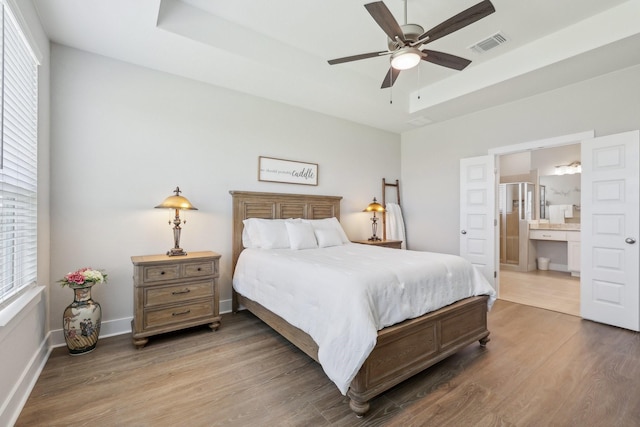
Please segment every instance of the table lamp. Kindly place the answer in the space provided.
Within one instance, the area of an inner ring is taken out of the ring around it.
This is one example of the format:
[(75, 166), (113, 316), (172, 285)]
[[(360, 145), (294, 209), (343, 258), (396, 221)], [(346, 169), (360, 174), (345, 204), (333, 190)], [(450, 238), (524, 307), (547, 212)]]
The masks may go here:
[(380, 241), (381, 239), (376, 235), (377, 231), (377, 222), (378, 218), (376, 216), (376, 212), (386, 212), (383, 206), (377, 202), (374, 196), (373, 202), (368, 205), (362, 212), (373, 212), (373, 215), (371, 219), (372, 223), (372, 236), (367, 240), (372, 241)]
[(182, 256), (187, 254), (180, 246), (180, 239), (181, 229), (180, 225), (183, 221), (186, 225), (186, 220), (182, 221), (179, 216), (180, 210), (198, 210), (190, 202), (189, 200), (182, 196), (180, 196), (181, 190), (177, 186), (174, 195), (168, 197), (160, 204), (154, 207), (157, 208), (162, 208), (175, 209), (175, 217), (172, 222), (170, 219), (169, 224), (173, 222), (174, 248), (170, 249), (166, 254), (169, 256)]

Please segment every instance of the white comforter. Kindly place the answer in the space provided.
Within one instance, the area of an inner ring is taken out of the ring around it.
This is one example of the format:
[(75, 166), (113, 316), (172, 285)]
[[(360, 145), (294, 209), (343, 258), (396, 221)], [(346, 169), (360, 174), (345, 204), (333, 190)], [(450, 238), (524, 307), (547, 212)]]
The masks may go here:
[(414, 318), (467, 297), (477, 295), (490, 295), (489, 308), (495, 299), (495, 292), (483, 276), (466, 260), (457, 256), (429, 252), (407, 251), (356, 244), (304, 250), (278, 249), (245, 249), (239, 258), (233, 279), (233, 285), (237, 292), (259, 303), (311, 336), (318, 345), (318, 358), (325, 372), (345, 395), (351, 382), (376, 344), (378, 330), (410, 318)]

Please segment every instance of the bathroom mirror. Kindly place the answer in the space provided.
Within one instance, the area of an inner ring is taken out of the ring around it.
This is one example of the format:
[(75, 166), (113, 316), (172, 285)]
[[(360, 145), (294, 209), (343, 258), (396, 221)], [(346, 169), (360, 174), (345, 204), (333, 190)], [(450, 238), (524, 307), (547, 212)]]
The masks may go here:
[(540, 176), (539, 180), (540, 188), (540, 201), (541, 205), (540, 216), (541, 219), (548, 219), (548, 206), (553, 205), (571, 205), (580, 206), (581, 190), (581, 174), (573, 174), (569, 175), (558, 175)]

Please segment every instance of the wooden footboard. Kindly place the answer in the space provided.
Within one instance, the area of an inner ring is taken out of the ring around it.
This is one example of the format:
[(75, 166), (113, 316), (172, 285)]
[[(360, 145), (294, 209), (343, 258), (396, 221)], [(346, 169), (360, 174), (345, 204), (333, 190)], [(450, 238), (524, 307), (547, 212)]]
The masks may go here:
[(369, 410), (369, 401), (383, 392), (440, 361), (475, 341), (479, 341), (483, 347), (489, 341), (489, 332), (487, 328), (487, 305), (488, 295), (468, 298), (423, 316), (384, 329), (379, 332), (376, 346), (351, 384), (348, 393), (351, 409), (360, 417)]
[[(483, 347), (488, 341), (489, 332), (487, 328), (487, 304), (488, 296), (479, 296), (465, 299), (433, 312), (384, 329), (379, 332), (376, 346), (351, 384), (347, 394), (350, 399), (350, 408), (359, 416), (363, 416), (369, 409), (369, 401), (385, 391), (472, 343), (478, 340)], [(311, 357), (317, 361), (318, 348), (310, 336), (254, 301), (238, 295), (238, 302)]]

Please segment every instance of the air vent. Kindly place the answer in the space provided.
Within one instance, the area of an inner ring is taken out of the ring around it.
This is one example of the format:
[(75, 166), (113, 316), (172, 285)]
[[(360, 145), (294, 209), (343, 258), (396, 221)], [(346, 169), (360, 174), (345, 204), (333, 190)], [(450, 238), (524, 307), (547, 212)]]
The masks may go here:
[(476, 53), (483, 53), (488, 51), (508, 41), (508, 40), (504, 34), (499, 32), (469, 47), (473, 51)]

